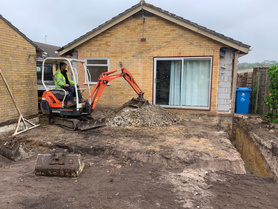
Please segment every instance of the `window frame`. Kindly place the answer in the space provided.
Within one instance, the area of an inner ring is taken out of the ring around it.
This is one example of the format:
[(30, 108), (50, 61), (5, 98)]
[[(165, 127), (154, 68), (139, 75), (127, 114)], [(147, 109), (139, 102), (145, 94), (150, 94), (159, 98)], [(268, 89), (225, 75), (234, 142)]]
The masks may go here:
[[(85, 58), (85, 62), (86, 70), (87, 68), (89, 72), (90, 72), (88, 68), (86, 67), (90, 66), (94, 66), (99, 67), (99, 66), (103, 67), (107, 67), (107, 72), (109, 72), (109, 58), (107, 57), (87, 57)], [(107, 64), (88, 64), (88, 60), (106, 60), (107, 62)], [(89, 85), (90, 84), (97, 84), (97, 81), (89, 81)], [(85, 82), (84, 84), (88, 84), (88, 83)], [(91, 76), (92, 75), (88, 76), (91, 77)]]
[[(212, 78), (213, 62), (213, 58), (212, 56), (208, 56), (200, 57), (202, 56), (197, 56), (195, 57), (160, 57), (154, 58), (154, 63), (153, 89), (153, 103), (154, 105), (158, 105), (160, 104), (156, 104), (156, 81), (157, 65), (157, 61), (168, 61), (181, 60), (182, 62), (182, 70), (184, 67), (184, 60), (210, 60), (210, 73), (209, 78), (210, 76), (209, 88), (209, 92), (208, 97), (209, 95), (208, 102), (208, 107), (189, 106), (185, 106), (179, 105), (181, 106), (163, 105), (159, 105), (166, 108), (185, 109), (189, 109), (206, 110), (210, 110), (211, 106), (211, 100), (212, 82)], [(181, 91), (181, 95), (182, 97), (183, 90), (182, 88)], [(183, 70), (180, 72), (182, 72), (181, 77), (183, 77)], [(181, 81), (181, 85), (182, 87), (183, 80)]]

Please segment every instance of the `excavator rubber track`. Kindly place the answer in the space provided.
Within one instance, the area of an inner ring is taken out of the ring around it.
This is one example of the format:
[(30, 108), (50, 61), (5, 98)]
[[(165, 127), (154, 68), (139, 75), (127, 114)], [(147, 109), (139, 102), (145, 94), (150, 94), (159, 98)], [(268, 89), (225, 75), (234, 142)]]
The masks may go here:
[(50, 118), (49, 116), (49, 124), (53, 125), (57, 125), (65, 129), (73, 131), (78, 130), (86, 130), (104, 126), (106, 125), (106, 119), (104, 118), (97, 118), (87, 117), (83, 116), (83, 117), (77, 119), (73, 118), (68, 118), (55, 116), (51, 116)]

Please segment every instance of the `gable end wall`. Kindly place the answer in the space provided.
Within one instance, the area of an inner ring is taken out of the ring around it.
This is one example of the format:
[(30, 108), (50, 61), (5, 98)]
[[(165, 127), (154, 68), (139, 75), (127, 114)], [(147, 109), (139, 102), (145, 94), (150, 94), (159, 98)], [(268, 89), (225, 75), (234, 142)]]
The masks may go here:
[[(35, 47), (20, 35), (16, 32), (8, 25), (0, 19), (0, 66), (14, 97), (17, 104), (24, 117), (31, 115), (34, 115), (38, 113), (37, 93), (36, 61), (36, 51)], [(0, 77), (0, 123), (14, 119), (17, 119), (19, 116), (4, 83)]]
[[(77, 47), (78, 55), (78, 59), (84, 59), (88, 57), (108, 57), (110, 62), (109, 70), (119, 69), (119, 63), (122, 63), (124, 67), (128, 69), (134, 77), (136, 81), (145, 93), (145, 98), (152, 102), (153, 100), (153, 86), (154, 58), (161, 57), (212, 57), (212, 75), (211, 98), (211, 105), (210, 112), (217, 112), (217, 95), (219, 72), (219, 54), (220, 48), (224, 46), (219, 43), (159, 17), (155, 16), (145, 18), (145, 22), (140, 18), (135, 18), (131, 17), (109, 29), (97, 36)], [(97, 107), (115, 107), (121, 105), (136, 95), (127, 82), (122, 79), (118, 79), (111, 82), (111, 85), (106, 87), (98, 103)], [(84, 83), (84, 75), (79, 75), (79, 83)], [(141, 38), (146, 38), (146, 42), (141, 42)], [(91, 86), (93, 90), (94, 85)]]

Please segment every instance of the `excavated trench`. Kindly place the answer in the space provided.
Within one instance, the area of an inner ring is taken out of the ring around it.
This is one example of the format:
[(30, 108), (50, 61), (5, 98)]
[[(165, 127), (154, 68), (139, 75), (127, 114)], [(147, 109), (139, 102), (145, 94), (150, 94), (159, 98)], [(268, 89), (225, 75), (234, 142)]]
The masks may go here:
[(236, 118), (234, 122), (234, 126), (232, 135), (230, 138), (232, 143), (240, 154), (244, 162), (247, 173), (250, 173), (262, 177), (268, 177), (273, 178), (277, 183), (278, 175), (278, 161), (277, 130), (274, 125), (270, 125), (264, 122), (261, 118), (257, 117), (251, 118)]

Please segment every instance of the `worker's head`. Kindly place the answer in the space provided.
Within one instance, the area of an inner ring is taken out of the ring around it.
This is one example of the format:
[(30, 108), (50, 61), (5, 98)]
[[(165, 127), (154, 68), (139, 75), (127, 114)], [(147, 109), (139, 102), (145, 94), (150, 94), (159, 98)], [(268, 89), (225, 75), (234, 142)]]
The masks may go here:
[(67, 66), (67, 63), (65, 62), (61, 62), (60, 64), (60, 68), (61, 70), (65, 70)]

